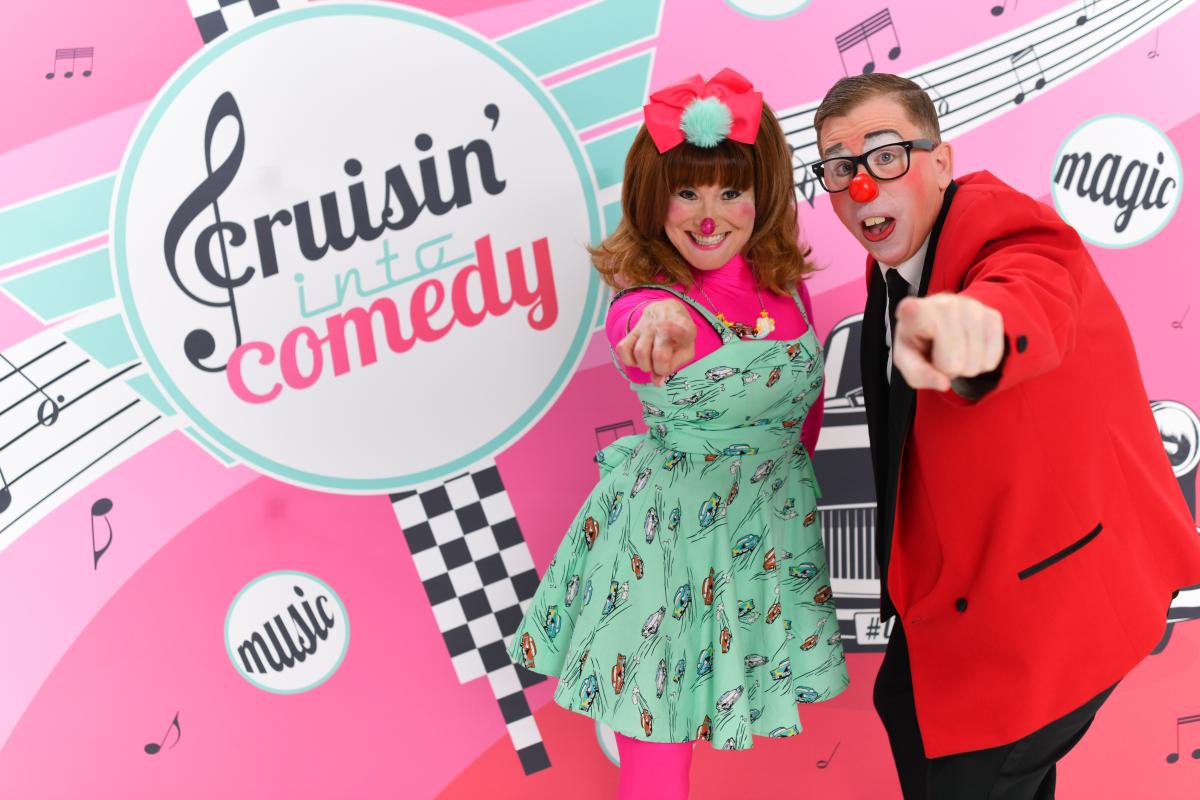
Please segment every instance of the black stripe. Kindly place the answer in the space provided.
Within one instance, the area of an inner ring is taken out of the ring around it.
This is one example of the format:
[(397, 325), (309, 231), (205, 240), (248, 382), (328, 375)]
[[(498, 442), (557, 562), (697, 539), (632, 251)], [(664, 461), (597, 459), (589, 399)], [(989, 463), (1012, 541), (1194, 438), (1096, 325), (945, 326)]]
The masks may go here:
[(1063, 549), (1043, 560), (1025, 569), (1018, 573), (1019, 579), (1024, 580), (1072, 554), (1086, 545), (1096, 537), (1102, 531), (1102, 524), (1098, 524), (1093, 530), (1080, 539)]

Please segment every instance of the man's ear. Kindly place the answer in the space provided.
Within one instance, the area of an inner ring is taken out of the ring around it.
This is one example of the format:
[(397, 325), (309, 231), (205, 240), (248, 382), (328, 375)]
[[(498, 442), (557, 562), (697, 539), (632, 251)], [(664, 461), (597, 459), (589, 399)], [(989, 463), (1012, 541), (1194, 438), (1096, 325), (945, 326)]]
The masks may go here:
[(939, 188), (945, 190), (953, 179), (953, 151), (952, 146), (949, 142), (943, 141), (937, 145), (931, 155), (933, 157)]

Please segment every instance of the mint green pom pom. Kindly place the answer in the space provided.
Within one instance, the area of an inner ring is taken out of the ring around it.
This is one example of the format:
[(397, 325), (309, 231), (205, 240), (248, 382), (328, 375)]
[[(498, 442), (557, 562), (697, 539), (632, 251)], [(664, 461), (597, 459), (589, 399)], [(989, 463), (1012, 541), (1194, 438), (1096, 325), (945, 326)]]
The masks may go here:
[(695, 99), (689, 103), (681, 116), (680, 127), (688, 142), (698, 147), (709, 148), (715, 147), (727, 137), (731, 129), (732, 116), (727, 106), (715, 97)]

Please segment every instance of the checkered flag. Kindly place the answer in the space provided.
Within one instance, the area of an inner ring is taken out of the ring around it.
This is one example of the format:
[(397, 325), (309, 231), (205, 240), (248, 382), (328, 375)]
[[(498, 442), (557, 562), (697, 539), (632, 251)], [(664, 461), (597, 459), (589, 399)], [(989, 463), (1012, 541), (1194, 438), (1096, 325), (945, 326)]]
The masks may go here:
[(389, 496), (459, 679), (462, 684), (486, 675), (500, 707), (510, 737), (527, 776), (550, 766), (549, 758), (523, 689), (546, 679), (512, 662), (505, 643), (515, 634), (540, 580), (495, 463), (485, 462), (439, 486)]
[(209, 43), (226, 32), (239, 29), (248, 25), (261, 15), (281, 9), (292, 9), (302, 7), (308, 0), (187, 0), (189, 8), (195, 20), (204, 43)]

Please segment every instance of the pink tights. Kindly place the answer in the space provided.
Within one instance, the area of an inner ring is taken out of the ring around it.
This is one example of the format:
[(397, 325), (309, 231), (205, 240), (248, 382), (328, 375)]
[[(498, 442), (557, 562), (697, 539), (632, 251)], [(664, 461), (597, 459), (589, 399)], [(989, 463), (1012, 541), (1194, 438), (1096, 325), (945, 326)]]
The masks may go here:
[(620, 776), (617, 800), (686, 800), (689, 786), (689, 774), (693, 750), (693, 742), (673, 743), (646, 742), (615, 733), (620, 763)]

